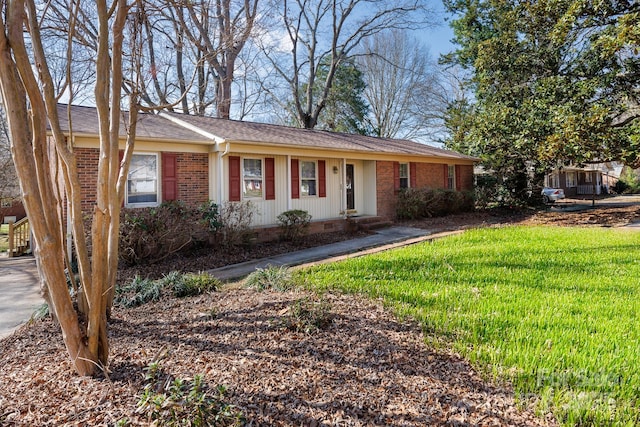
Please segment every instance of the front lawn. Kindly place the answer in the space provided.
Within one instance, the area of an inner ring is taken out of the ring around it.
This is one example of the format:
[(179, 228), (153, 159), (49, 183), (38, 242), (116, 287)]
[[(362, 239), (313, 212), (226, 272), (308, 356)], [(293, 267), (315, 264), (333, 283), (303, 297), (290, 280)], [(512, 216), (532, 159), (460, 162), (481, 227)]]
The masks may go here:
[(640, 233), (623, 230), (585, 228), (531, 227), (507, 227), (469, 231), (462, 235), (374, 255), (304, 270), (298, 273), (313, 288), (359, 292), (382, 298), (401, 315), (414, 317), (422, 323), (428, 340), (435, 345), (450, 346), (496, 378), (509, 380), (520, 397), (537, 399), (542, 410), (551, 409), (562, 423), (568, 425), (633, 425), (640, 422), (639, 398), (640, 394), (640, 286)]

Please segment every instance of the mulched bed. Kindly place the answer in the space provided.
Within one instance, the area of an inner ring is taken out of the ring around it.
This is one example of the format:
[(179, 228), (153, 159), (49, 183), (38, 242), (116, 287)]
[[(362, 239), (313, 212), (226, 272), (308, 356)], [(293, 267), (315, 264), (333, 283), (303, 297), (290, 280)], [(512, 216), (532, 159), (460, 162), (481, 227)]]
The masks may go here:
[(144, 369), (159, 353), (168, 352), (161, 362), (164, 371), (176, 377), (189, 378), (202, 372), (210, 386), (227, 385), (229, 393), (226, 400), (244, 412), (247, 425), (292, 426), (353, 426), (376, 425), (416, 426), (433, 425), (550, 425), (553, 421), (536, 418), (532, 412), (517, 409), (511, 391), (487, 383), (464, 361), (454, 355), (432, 350), (425, 346), (419, 325), (397, 320), (377, 302), (346, 295), (324, 295), (334, 319), (328, 328), (309, 334), (288, 330), (289, 305), (309, 295), (301, 292), (259, 292), (242, 288), (184, 300), (170, 299), (136, 309), (116, 310), (110, 331), (112, 349), (109, 378), (81, 378), (73, 373), (56, 327), (49, 321), (36, 322), (3, 341), (0, 359), (0, 421), (5, 425), (111, 425), (126, 416), (134, 425), (146, 425), (148, 420), (135, 413), (138, 396), (143, 386)]
[[(0, 426), (112, 425), (125, 417), (134, 425), (149, 425), (148, 419), (135, 411), (144, 383), (144, 369), (160, 354), (167, 354), (161, 361), (163, 370), (175, 377), (190, 378), (201, 372), (210, 386), (227, 385), (227, 401), (243, 412), (248, 426), (353, 426), (376, 425), (413, 426), (436, 425), (554, 425), (551, 414), (538, 419), (528, 408), (519, 408), (509, 388), (490, 384), (457, 355), (434, 350), (425, 345), (419, 325), (398, 320), (380, 304), (357, 296), (327, 294), (322, 297), (330, 303), (333, 321), (328, 328), (311, 334), (296, 332), (286, 327), (293, 303), (310, 295), (303, 292), (261, 292), (236, 288), (188, 299), (168, 299), (134, 309), (114, 309), (110, 330), (111, 356), (108, 378), (81, 378), (73, 372), (58, 328), (49, 320), (31, 322), (0, 343)], [(640, 207), (594, 209), (578, 213), (560, 212), (476, 213), (402, 223), (436, 231), (511, 223), (618, 227), (640, 219)], [(248, 259), (244, 252), (208, 251), (189, 257), (181, 257), (145, 268), (120, 270), (120, 282), (138, 274), (144, 277), (158, 277), (172, 270), (197, 271)], [(283, 243), (252, 248), (251, 257), (269, 256), (298, 249)], [(304, 240), (308, 246), (342, 240), (351, 236), (338, 233)]]

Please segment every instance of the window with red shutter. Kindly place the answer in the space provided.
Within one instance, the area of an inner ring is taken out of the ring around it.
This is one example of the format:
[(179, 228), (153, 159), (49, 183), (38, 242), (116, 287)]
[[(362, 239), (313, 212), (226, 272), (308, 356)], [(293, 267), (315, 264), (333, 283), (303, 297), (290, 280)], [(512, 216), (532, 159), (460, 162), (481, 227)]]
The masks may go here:
[(163, 152), (161, 157), (162, 161), (162, 201), (174, 201), (178, 199), (177, 161), (177, 153), (169, 153)]
[(318, 193), (319, 197), (326, 197), (326, 162), (323, 160), (318, 160)]
[(275, 200), (275, 162), (274, 158), (265, 158), (265, 200)]
[(417, 163), (415, 162), (411, 162), (410, 164), (409, 173), (410, 187), (412, 188), (416, 188), (417, 186)]
[(236, 156), (228, 156), (229, 180), (229, 201), (241, 201), (241, 176), (240, 161), (240, 157)]
[(291, 199), (300, 199), (300, 181), (299, 160), (297, 159), (291, 159)]

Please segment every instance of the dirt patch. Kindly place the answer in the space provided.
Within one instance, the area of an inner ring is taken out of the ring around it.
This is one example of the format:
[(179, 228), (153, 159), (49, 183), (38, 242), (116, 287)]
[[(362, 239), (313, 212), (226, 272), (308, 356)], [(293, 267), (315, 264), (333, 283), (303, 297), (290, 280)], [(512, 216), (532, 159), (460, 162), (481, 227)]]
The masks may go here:
[[(149, 421), (135, 410), (143, 385), (144, 369), (159, 353), (168, 352), (161, 362), (164, 370), (175, 377), (190, 378), (201, 372), (211, 386), (226, 385), (229, 391), (227, 400), (243, 412), (249, 425), (304, 426), (336, 425), (351, 426), (378, 425), (418, 426), (429, 425), (554, 425), (553, 416), (535, 417), (532, 411), (517, 407), (510, 389), (486, 383), (466, 362), (455, 355), (431, 349), (425, 345), (419, 325), (398, 321), (379, 302), (348, 295), (325, 295), (334, 319), (327, 329), (311, 334), (296, 332), (285, 327), (292, 303), (309, 295), (301, 292), (280, 293), (235, 289), (183, 300), (171, 298), (134, 309), (115, 309), (110, 327), (111, 359), (108, 378), (81, 378), (73, 373), (58, 328), (49, 320), (33, 322), (0, 342), (0, 425), (112, 425), (125, 417), (134, 425), (148, 425)], [(577, 212), (533, 211), (476, 213), (402, 223), (436, 231), (511, 223), (538, 225), (589, 226), (617, 227), (640, 220), (640, 207), (610, 207)], [(156, 277), (171, 270), (196, 271), (238, 261), (247, 254), (205, 253), (141, 269), (121, 270), (121, 280), (134, 274)], [(267, 256), (295, 249), (288, 246), (263, 246), (251, 255)], [(307, 239), (307, 245), (335, 241), (345, 236), (334, 235)]]

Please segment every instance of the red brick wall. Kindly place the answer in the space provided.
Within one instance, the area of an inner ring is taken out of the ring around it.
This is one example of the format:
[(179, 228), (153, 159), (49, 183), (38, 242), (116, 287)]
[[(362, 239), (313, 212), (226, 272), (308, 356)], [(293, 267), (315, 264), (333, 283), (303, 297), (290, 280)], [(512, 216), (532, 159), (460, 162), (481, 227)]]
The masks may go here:
[(178, 169), (177, 171), (178, 187), (178, 199), (190, 206), (198, 206), (209, 199), (208, 153), (176, 153)]
[(376, 161), (376, 179), (377, 215), (389, 219), (395, 219), (396, 200), (394, 178), (394, 162), (390, 161)]
[[(377, 215), (389, 219), (395, 219), (396, 215), (396, 192), (394, 182), (394, 162), (390, 161), (376, 161), (377, 195)], [(422, 188), (441, 189), (445, 188), (445, 168), (443, 164), (425, 163), (411, 163), (416, 165), (416, 170), (411, 169), (410, 173), (416, 175), (415, 182), (417, 188)], [(468, 192), (474, 188), (473, 165), (459, 165), (460, 171), (461, 189)]]
[[(177, 159), (178, 199), (190, 206), (196, 206), (207, 201), (209, 197), (208, 178), (208, 153), (177, 153)], [(97, 170), (99, 149), (78, 148), (74, 150), (76, 154), (82, 194), (82, 211), (91, 212), (96, 199)]]
[(97, 197), (96, 187), (97, 183), (97, 174), (99, 155), (99, 149), (77, 148), (73, 150), (75, 151), (81, 190), (81, 203), (82, 211), (86, 213), (91, 213)]
[(474, 183), (473, 166), (471, 165), (461, 165), (457, 166), (460, 170), (460, 178), (461, 184), (460, 182), (461, 187), (460, 187), (462, 191), (472, 191), (474, 187)]
[[(445, 181), (444, 168), (443, 164), (423, 163), (416, 163), (416, 184), (417, 188), (443, 189), (445, 185)], [(409, 172), (413, 174), (413, 171)]]

